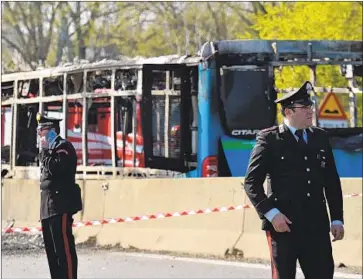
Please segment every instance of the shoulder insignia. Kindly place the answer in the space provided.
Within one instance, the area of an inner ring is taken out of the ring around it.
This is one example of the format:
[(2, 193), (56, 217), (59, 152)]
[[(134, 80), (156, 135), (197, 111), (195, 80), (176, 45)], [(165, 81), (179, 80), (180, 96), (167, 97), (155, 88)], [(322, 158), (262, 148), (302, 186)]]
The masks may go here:
[(60, 139), (58, 143), (58, 145), (61, 145), (66, 144), (69, 142), (65, 139), (61, 138)]
[(281, 124), (277, 127), (279, 127), (279, 133), (283, 133), (285, 129), (284, 130), (284, 126), (285, 125)]
[(324, 129), (320, 127), (314, 126), (312, 126), (308, 129), (312, 132), (321, 132), (325, 133), (328, 132)]
[(263, 134), (270, 132), (276, 131), (278, 127), (279, 126), (271, 126), (273, 127), (266, 128), (261, 130), (260, 133)]

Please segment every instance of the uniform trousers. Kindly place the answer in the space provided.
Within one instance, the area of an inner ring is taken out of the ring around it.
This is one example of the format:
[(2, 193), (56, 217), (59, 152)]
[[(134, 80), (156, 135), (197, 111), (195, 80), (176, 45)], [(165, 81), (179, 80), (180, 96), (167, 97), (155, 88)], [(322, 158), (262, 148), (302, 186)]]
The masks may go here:
[(296, 275), (296, 266), (298, 261), (306, 279), (333, 279), (334, 269), (334, 262), (332, 254), (332, 247), (329, 232), (292, 232), (288, 232), (280, 233), (273, 230), (271, 231), (266, 231), (268, 245), (270, 250), (271, 259), (272, 279), (294, 279)]
[(77, 279), (78, 260), (75, 246), (75, 242), (72, 230), (73, 219), (71, 214), (65, 213), (60, 215), (56, 215), (42, 220), (42, 230), (46, 253), (51, 276), (52, 279)]

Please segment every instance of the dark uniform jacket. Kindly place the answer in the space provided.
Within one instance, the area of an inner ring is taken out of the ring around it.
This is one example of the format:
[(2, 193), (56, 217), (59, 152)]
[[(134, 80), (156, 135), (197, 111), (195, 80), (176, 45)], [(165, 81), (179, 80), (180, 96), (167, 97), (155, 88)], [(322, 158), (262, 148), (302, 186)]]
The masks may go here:
[(68, 213), (74, 214), (82, 209), (82, 204), (79, 185), (75, 183), (75, 179), (77, 164), (77, 158), (75, 150), (72, 144), (58, 135), (48, 150), (43, 150), (40, 154), (41, 177), (40, 179), (41, 199), (40, 216), (42, 220), (59, 214)]
[[(277, 208), (293, 222), (290, 226), (291, 231), (307, 230), (313, 232), (330, 231), (330, 224), (326, 204), (328, 202), (331, 220), (339, 220), (343, 222), (343, 203), (340, 179), (337, 172), (331, 147), (325, 131), (316, 127), (312, 127), (306, 130), (309, 142), (304, 146), (299, 145), (294, 136), (284, 123), (261, 131), (257, 136), (257, 142), (252, 151), (249, 164), (245, 178), (244, 186), (246, 193), (262, 221), (262, 230), (273, 230), (273, 226), (263, 215), (273, 208)], [(267, 178), (267, 194), (265, 194), (263, 184)]]

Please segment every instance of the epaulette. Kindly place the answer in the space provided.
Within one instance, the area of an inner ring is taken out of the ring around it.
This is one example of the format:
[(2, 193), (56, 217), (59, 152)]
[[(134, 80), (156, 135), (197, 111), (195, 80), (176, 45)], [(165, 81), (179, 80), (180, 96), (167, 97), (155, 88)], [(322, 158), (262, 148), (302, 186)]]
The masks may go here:
[(278, 126), (271, 126), (273, 127), (266, 128), (261, 130), (260, 133), (261, 134), (265, 134), (269, 132), (276, 131), (278, 128)]
[(65, 139), (61, 138), (61, 140), (60, 138), (56, 146), (57, 147), (58, 147), (64, 144), (67, 144), (68, 141)]
[(67, 143), (67, 140), (62, 138), (59, 140), (59, 143)]
[(325, 133), (327, 132), (324, 128), (315, 126), (312, 126), (308, 129), (312, 132), (313, 132), (317, 131)]

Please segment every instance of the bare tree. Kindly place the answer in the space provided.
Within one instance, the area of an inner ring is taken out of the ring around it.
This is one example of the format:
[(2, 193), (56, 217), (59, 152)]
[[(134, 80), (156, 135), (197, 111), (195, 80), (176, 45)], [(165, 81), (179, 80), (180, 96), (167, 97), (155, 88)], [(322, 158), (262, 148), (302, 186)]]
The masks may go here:
[(44, 64), (46, 60), (54, 35), (54, 28), (56, 24), (56, 18), (57, 12), (61, 5), (61, 2), (3, 2), (2, 34), (2, 38), (1, 38), (5, 45), (17, 51), (21, 56), (24, 61), (30, 68), (35, 69), (39, 63)]

